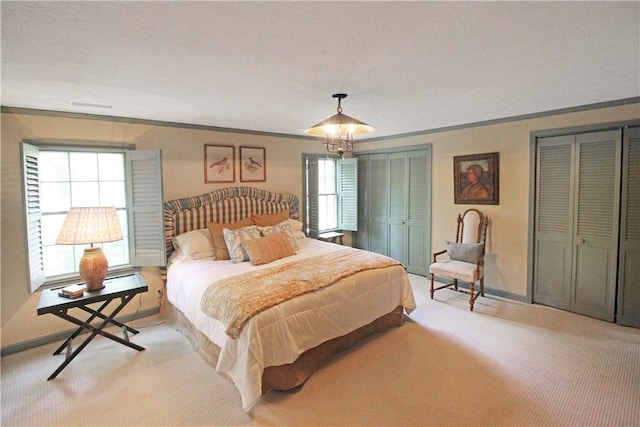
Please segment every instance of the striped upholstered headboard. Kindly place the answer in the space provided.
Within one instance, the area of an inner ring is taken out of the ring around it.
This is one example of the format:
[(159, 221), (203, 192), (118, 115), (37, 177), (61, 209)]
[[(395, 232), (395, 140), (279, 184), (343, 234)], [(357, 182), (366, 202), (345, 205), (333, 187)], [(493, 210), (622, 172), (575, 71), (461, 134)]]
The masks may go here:
[(172, 241), (175, 236), (193, 230), (206, 228), (209, 222), (227, 223), (234, 222), (249, 217), (252, 213), (261, 214), (269, 214), (288, 209), (290, 218), (299, 219), (299, 201), (296, 195), (270, 192), (250, 187), (230, 187), (197, 196), (167, 201), (164, 206), (165, 246), (167, 257), (174, 251)]

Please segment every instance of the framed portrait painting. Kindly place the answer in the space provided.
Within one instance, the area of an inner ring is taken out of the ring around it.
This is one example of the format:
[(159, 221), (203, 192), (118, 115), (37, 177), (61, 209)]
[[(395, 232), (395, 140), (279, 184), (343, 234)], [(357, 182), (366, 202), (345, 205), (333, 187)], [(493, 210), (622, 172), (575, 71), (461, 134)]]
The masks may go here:
[(499, 205), (499, 157), (497, 152), (489, 153), (454, 157), (454, 200), (455, 204), (474, 204)]
[(253, 147), (239, 147), (240, 153), (240, 182), (262, 182), (266, 181), (266, 161), (265, 148)]
[(205, 144), (204, 149), (204, 154), (205, 158), (204, 165), (205, 183), (231, 183), (235, 182), (235, 146), (219, 145)]

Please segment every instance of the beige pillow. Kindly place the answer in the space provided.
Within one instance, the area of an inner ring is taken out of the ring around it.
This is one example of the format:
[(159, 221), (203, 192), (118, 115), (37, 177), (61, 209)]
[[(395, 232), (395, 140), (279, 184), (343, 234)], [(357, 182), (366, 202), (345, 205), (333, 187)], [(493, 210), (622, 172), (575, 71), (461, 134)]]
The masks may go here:
[(292, 247), (297, 251), (299, 248), (296, 242), (291, 229), (289, 223), (287, 220), (275, 225), (264, 227), (257, 226), (259, 231), (262, 236), (267, 236), (278, 233), (284, 232), (288, 239)]
[(289, 210), (285, 208), (285, 210), (271, 214), (261, 214), (263, 215), (252, 214), (251, 217), (254, 224), (262, 227), (275, 225), (287, 220), (289, 217)]
[(215, 256), (217, 260), (229, 260), (230, 256), (227, 247), (222, 230), (225, 228), (232, 230), (245, 227), (252, 225), (252, 220), (250, 216), (244, 219), (234, 223), (216, 223), (212, 222), (207, 224), (207, 227), (211, 235), (213, 242)]
[(270, 263), (270, 262), (296, 254), (295, 250), (291, 245), (287, 236), (284, 232), (274, 234), (256, 239), (247, 240), (243, 241), (242, 244), (249, 258), (252, 265), (258, 265)]

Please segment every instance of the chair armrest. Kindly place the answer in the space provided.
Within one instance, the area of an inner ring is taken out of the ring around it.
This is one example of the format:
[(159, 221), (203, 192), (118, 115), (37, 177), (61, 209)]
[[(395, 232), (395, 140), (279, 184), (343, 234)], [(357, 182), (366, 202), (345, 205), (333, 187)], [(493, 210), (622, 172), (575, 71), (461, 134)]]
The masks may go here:
[(436, 257), (443, 254), (447, 252), (446, 248), (445, 250), (443, 250), (436, 252), (433, 253), (433, 261), (435, 264), (436, 260)]

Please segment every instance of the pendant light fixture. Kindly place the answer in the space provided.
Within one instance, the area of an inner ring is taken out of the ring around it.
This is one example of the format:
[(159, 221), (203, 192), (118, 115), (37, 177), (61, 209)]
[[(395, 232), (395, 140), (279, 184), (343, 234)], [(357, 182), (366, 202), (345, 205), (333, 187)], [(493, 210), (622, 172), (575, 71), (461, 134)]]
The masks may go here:
[(342, 113), (341, 100), (347, 97), (347, 94), (341, 93), (337, 93), (332, 96), (338, 99), (337, 113), (325, 120), (318, 123), (304, 132), (309, 135), (325, 137), (325, 144), (328, 152), (339, 154), (342, 158), (343, 153), (353, 151), (353, 139), (354, 135), (366, 134), (376, 130), (371, 126)]

